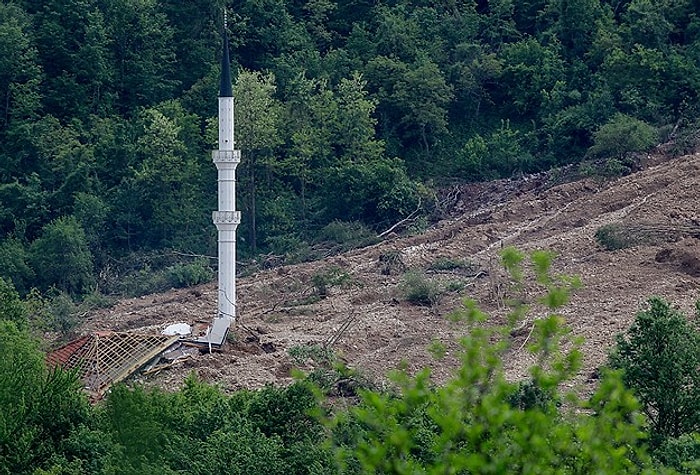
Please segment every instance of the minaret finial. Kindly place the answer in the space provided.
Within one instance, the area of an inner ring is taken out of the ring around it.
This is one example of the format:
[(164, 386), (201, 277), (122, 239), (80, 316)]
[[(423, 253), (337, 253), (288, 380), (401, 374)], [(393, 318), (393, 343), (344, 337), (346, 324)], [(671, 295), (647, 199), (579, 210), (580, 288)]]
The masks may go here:
[(223, 51), (221, 67), (220, 97), (233, 97), (231, 78), (229, 47), (227, 31), (227, 16), (225, 8), (224, 11), (224, 20), (223, 43)]

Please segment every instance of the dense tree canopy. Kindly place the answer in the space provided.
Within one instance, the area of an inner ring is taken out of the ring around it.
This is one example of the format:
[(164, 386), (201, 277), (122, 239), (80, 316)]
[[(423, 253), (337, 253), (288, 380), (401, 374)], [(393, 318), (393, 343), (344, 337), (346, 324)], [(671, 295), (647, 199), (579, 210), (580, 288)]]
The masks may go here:
[[(679, 133), (696, 123), (698, 112), (700, 30), (693, 1), (472, 1), (308, 2), (199, 0), (195, 2), (111, 0), (11, 0), (0, 5), (0, 249), (17, 249), (13, 256), (0, 251), (0, 268), (21, 292), (45, 285), (28, 254), (49, 223), (73, 216), (83, 230), (92, 259), (93, 280), (109, 293), (108, 281), (118, 273), (130, 272), (147, 260), (157, 269), (174, 263), (169, 259), (152, 260), (171, 251), (211, 256), (215, 248), (215, 230), (208, 217), (216, 202), (215, 171), (208, 151), (215, 147), (214, 127), (223, 9), (227, 8), (237, 105), (237, 138), (244, 155), (240, 168), (239, 207), (243, 212), (239, 248), (242, 256), (289, 251), (314, 242), (319, 230), (334, 221), (358, 222), (378, 232), (415, 210), (422, 184), (493, 178), (578, 162), (591, 157), (620, 159), (631, 151), (647, 149), (671, 130)], [(610, 138), (624, 133), (623, 143)]]

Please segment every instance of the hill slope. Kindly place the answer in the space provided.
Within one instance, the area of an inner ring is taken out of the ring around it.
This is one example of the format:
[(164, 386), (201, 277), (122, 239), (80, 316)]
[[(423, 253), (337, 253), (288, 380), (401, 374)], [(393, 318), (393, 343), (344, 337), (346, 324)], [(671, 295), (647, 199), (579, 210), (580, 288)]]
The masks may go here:
[[(378, 380), (405, 359), (410, 370), (432, 365), (437, 382), (449, 375), (450, 357), (436, 366), (425, 348), (437, 338), (451, 348), (463, 328), (443, 317), (458, 305), (463, 295), (474, 297), (497, 320), (504, 310), (499, 304), (507, 280), (498, 265), (498, 251), (509, 244), (522, 250), (547, 249), (557, 252), (554, 272), (580, 276), (584, 285), (563, 312), (576, 335), (584, 336), (584, 368), (579, 379), (584, 389), (595, 381), (596, 367), (603, 363), (616, 333), (624, 331), (649, 296), (662, 296), (689, 314), (700, 295), (700, 210), (700, 154), (695, 154), (656, 164), (634, 174), (606, 183), (588, 179), (550, 187), (541, 176), (465, 186), (455, 191), (452, 215), (418, 236), (389, 239), (378, 244), (319, 261), (270, 269), (239, 280), (239, 322), (233, 329), (235, 340), (226, 344), (223, 353), (194, 356), (144, 380), (167, 388), (178, 387), (187, 373), (194, 370), (203, 379), (230, 389), (253, 388), (269, 383), (289, 383), (292, 362), (287, 350), (295, 346), (321, 342), (337, 337), (334, 348), (349, 365)], [(128, 300), (91, 315), (83, 329), (130, 329), (159, 330), (174, 322), (208, 322), (217, 310), (215, 283)], [(426, 277), (442, 285), (459, 282), (463, 292), (446, 292), (434, 307), (413, 306), (401, 298), (402, 269), (427, 272)], [(630, 233), (644, 238), (639, 245), (615, 251), (603, 250), (594, 237), (600, 226), (618, 223)], [(529, 321), (519, 335), (505, 365), (513, 378), (521, 375), (530, 362), (526, 350), (521, 349), (529, 334)], [(347, 278), (345, 284), (328, 287), (327, 296), (315, 302), (312, 276), (331, 273)], [(447, 271), (428, 271), (438, 259), (470, 262), (470, 266)], [(347, 319), (350, 327), (341, 331)]]

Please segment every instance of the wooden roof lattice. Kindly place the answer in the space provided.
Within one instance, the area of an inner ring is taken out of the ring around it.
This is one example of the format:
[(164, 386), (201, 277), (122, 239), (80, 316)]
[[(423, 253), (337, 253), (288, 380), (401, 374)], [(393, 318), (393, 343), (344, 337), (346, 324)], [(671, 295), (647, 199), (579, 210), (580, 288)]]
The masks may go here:
[(49, 366), (60, 366), (65, 369), (76, 370), (83, 383), (86, 390), (94, 400), (101, 398), (111, 385), (123, 380), (160, 354), (179, 339), (179, 336), (151, 335), (123, 332), (104, 331), (91, 333), (73, 341), (47, 354), (47, 362)]

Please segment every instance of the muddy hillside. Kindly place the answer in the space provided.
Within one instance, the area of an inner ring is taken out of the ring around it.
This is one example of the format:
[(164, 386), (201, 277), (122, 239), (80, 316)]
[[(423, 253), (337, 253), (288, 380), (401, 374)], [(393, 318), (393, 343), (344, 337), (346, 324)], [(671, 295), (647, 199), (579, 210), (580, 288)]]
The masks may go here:
[[(437, 364), (426, 349), (434, 339), (443, 342), (450, 351), (465, 328), (444, 318), (466, 296), (474, 297), (496, 322), (506, 312), (503, 303), (508, 281), (497, 260), (501, 248), (512, 245), (522, 250), (547, 249), (556, 252), (554, 272), (580, 276), (583, 285), (563, 312), (575, 334), (584, 337), (584, 367), (576, 384), (591, 386), (595, 380), (597, 367), (603, 363), (617, 333), (624, 331), (649, 296), (660, 296), (690, 315), (700, 292), (700, 154), (671, 159), (651, 156), (639, 172), (612, 181), (591, 177), (556, 185), (550, 174), (457, 187), (445, 195), (445, 217), (424, 232), (409, 237), (391, 236), (374, 245), (309, 263), (273, 267), (238, 279), (239, 319), (220, 353), (190, 355), (166, 368), (137, 378), (149, 384), (176, 389), (190, 371), (229, 390), (290, 383), (292, 367), (300, 364), (309, 370), (313, 363), (304, 357), (323, 345), (370, 379), (380, 384), (386, 372), (405, 360), (410, 371), (430, 365), (437, 382), (447, 377), (454, 362), (449, 356)], [(158, 332), (174, 322), (185, 322), (202, 329), (216, 313), (216, 287), (210, 284), (122, 301), (89, 316), (80, 331), (123, 330)], [(531, 362), (525, 346), (532, 320), (524, 322), (505, 364), (511, 377), (520, 377)], [(406, 273), (429, 284), (435, 292), (429, 305), (416, 305), (405, 300)], [(608, 250), (594, 237), (602, 227), (615, 250)], [(525, 292), (537, 293), (537, 288), (526, 286)]]

